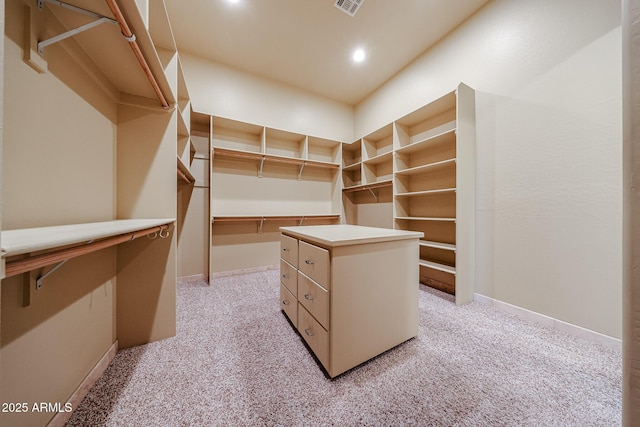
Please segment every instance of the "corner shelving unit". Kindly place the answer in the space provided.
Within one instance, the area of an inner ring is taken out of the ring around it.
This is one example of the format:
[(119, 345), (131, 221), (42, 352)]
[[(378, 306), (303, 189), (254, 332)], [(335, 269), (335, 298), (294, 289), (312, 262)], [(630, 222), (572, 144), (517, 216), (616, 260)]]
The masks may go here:
[(350, 224), (369, 225), (423, 232), (425, 237), (420, 243), (420, 279), (422, 283), (455, 295), (456, 303), (462, 304), (473, 300), (474, 255), (475, 143), (475, 95), (473, 89), (461, 83), (457, 89), (352, 143), (343, 145), (341, 175), (342, 181), (343, 221)]
[(346, 222), (372, 226), (392, 228), (392, 221), (381, 221), (377, 219), (389, 216), (379, 211), (390, 211), (392, 203), (393, 171), (393, 128), (391, 124), (369, 134), (353, 143), (343, 145), (342, 173), (343, 189), (343, 209), (345, 213)]
[(421, 282), (455, 295), (456, 303), (463, 304), (473, 300), (474, 240), (475, 133), (475, 96), (473, 90), (461, 83), (456, 91), (451, 92), (420, 109), (394, 122), (394, 227), (401, 229), (422, 231), (426, 237), (420, 243), (420, 276)]

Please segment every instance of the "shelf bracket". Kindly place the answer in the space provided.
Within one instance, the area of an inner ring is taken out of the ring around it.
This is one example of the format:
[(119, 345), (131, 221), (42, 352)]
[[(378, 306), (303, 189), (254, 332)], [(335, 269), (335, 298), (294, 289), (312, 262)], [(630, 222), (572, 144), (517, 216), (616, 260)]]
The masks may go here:
[(366, 189), (369, 190), (375, 199), (377, 203), (378, 201), (378, 195), (377, 193), (372, 190), (374, 189), (368, 188)]
[(265, 217), (261, 217), (260, 224), (259, 222), (258, 232), (259, 234), (263, 233), (263, 225), (265, 221)]
[(45, 279), (68, 261), (69, 260), (63, 260), (57, 264), (51, 269), (46, 273), (37, 277), (36, 282), (36, 289), (38, 290), (42, 288), (43, 283), (44, 279)]
[(265, 156), (262, 156), (260, 162), (258, 173), (258, 177), (263, 177), (263, 167), (265, 160)]
[(51, 3), (70, 10), (95, 18), (96, 20), (48, 39), (38, 42), (37, 47), (38, 53), (42, 55), (44, 48), (55, 43), (95, 27), (103, 23), (110, 23), (115, 25), (119, 25), (117, 21), (108, 17), (56, 0), (38, 0), (37, 2), (39, 10), (44, 10), (44, 3)]
[(306, 162), (302, 162), (300, 165), (298, 176), (298, 178), (297, 178), (299, 181), (302, 180), (302, 174), (304, 167), (306, 164)]
[[(42, 288), (44, 279), (45, 279), (52, 274), (68, 261), (69, 261), (69, 259), (65, 259), (57, 264), (52, 268), (44, 274), (41, 275), (37, 277), (36, 282), (36, 290), (38, 290)], [(88, 242), (85, 244), (90, 244), (94, 242), (94, 240), (92, 240)]]

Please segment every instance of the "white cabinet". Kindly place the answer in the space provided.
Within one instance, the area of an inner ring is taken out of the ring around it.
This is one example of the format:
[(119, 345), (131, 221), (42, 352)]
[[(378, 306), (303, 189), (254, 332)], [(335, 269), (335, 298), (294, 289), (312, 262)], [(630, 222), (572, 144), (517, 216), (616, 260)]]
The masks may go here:
[[(418, 262), (420, 232), (416, 232), (349, 225), (322, 225), (324, 226), (281, 227), (281, 282), (280, 307), (314, 353), (330, 377), (334, 377), (417, 335), (418, 329), (418, 285), (419, 281)], [(290, 257), (294, 247), (298, 249), (297, 270)], [(297, 272), (297, 280), (293, 280), (293, 272)]]

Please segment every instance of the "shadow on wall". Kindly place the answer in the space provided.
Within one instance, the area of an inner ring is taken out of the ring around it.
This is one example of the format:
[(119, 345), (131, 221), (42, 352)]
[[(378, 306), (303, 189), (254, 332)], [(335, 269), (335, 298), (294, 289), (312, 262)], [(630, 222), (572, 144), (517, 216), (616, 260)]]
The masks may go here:
[[(20, 338), (27, 335), (52, 318), (57, 317), (56, 325), (49, 333), (65, 335), (69, 332), (65, 326), (73, 327), (73, 319), (65, 319), (78, 311), (85, 312), (88, 317), (99, 316), (96, 311), (101, 310), (111, 311), (103, 305), (113, 306), (115, 298), (114, 288), (116, 263), (115, 248), (107, 248), (69, 261), (44, 280), (41, 289), (36, 290), (36, 278), (54, 266), (47, 267), (2, 280), (2, 288), (1, 335), (3, 348)], [(103, 321), (111, 322), (108, 318)]]

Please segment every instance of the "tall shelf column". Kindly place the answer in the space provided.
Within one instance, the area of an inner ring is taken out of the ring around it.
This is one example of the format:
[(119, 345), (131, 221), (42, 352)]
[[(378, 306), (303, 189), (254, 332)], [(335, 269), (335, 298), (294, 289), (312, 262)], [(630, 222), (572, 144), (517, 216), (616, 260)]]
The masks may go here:
[(475, 193), (475, 99), (474, 90), (461, 83), (457, 89), (420, 109), (394, 122), (394, 228), (421, 231), (426, 235), (420, 243), (420, 276), (421, 282), (455, 295), (456, 304), (465, 304), (473, 299), (475, 261), (474, 249)]

